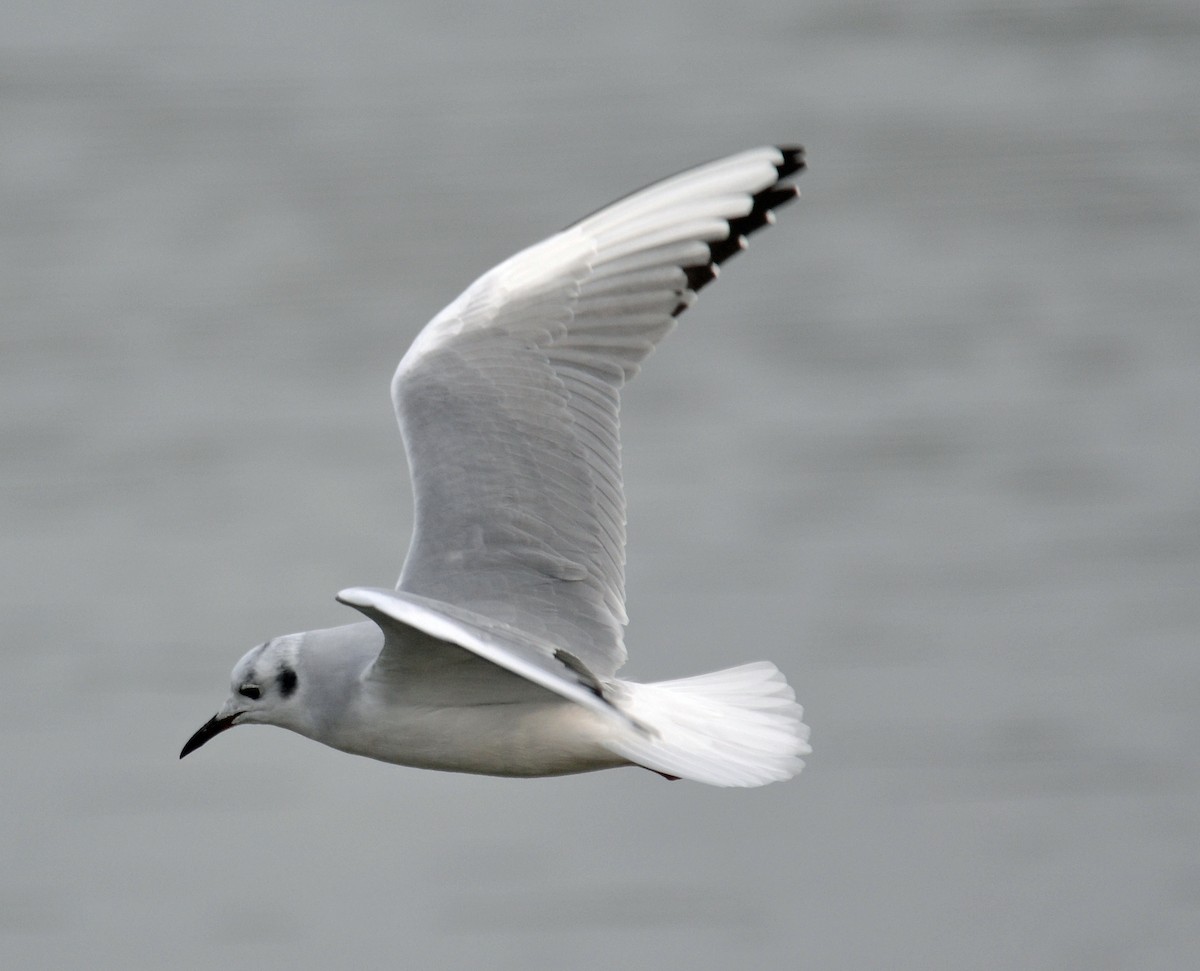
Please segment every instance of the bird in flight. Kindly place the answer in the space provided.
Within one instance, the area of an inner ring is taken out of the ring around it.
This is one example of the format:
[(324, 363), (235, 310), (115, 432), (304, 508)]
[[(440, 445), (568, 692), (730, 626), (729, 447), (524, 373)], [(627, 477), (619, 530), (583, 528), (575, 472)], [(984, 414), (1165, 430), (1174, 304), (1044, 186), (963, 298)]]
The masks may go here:
[(398, 365), (390, 389), (410, 469), (416, 511), (410, 547), (396, 589), (352, 587), (336, 597), (368, 618), (345, 626), (276, 637), (248, 652), (233, 668), (230, 699), (184, 745), (180, 759), (237, 724), (280, 726), (339, 750), (397, 764), (448, 771), (519, 777), (552, 776), (630, 765), (717, 786), (755, 786), (791, 777), (801, 769), (809, 735), (793, 692), (776, 666), (764, 660), (681, 680), (641, 684), (615, 678), (625, 659), (625, 510), (619, 446), (619, 391), (725, 262), (799, 193), (790, 179), (806, 166), (800, 146), (757, 148), (695, 167), (626, 196), (491, 269), (427, 324)]

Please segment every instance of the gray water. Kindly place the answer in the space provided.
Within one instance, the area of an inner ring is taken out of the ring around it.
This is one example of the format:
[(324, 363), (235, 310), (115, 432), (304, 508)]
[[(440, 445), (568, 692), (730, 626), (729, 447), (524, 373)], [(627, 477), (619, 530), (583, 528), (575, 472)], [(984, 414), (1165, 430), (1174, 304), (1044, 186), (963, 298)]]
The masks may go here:
[[(0, 9), (0, 380), (3, 666), (0, 703), (0, 961), (6, 968), (145, 967), (1178, 969), (1193, 966), (1200, 936), (1200, 11), (1193, 2), (616, 3), (592, 4), (9, 2)], [(769, 656), (791, 676), (813, 725), (815, 754), (798, 780), (756, 791), (720, 791), (631, 770), (527, 782), (424, 773), (350, 758), (275, 729), (237, 730), (180, 764), (180, 744), (223, 700), (231, 663), (264, 637), (356, 619), (331, 599), (340, 586), (391, 583), (407, 543), (410, 495), (386, 392), (392, 366), (425, 320), (492, 263), (632, 188), (700, 160), (771, 140), (801, 140), (810, 151), (803, 198), (726, 270), (629, 389), (624, 416), (630, 510), (628, 676), (651, 680)]]

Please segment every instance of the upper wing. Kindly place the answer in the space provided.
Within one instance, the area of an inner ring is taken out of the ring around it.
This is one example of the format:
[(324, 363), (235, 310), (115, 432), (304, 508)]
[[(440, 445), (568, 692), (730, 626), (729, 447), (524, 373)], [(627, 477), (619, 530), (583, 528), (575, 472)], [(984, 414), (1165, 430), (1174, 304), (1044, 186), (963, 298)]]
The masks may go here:
[(406, 449), (415, 497), (415, 531), (397, 589), (466, 609), (568, 650), (598, 676), (611, 675), (623, 662), (625, 509), (619, 456), (619, 390), (725, 260), (745, 246), (745, 236), (773, 221), (772, 210), (796, 197), (796, 187), (782, 180), (804, 167), (803, 149), (764, 147), (697, 167), (634, 193), (509, 259), (481, 277), (425, 327), (397, 368), (391, 389)]

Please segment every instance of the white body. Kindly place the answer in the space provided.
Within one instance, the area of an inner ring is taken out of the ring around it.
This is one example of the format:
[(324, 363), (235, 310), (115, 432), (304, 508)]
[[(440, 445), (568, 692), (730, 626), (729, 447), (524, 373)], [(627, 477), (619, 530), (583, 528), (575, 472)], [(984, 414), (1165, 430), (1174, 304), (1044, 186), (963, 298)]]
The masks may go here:
[[(298, 675), (298, 694), (308, 695), (298, 710), (323, 714), (286, 726), (314, 740), (349, 753), (418, 768), (509, 776), (547, 776), (614, 767), (628, 762), (602, 743), (621, 725), (451, 644), (440, 644), (416, 632), (397, 628), (396, 635), (408, 639), (408, 652), (425, 659), (420, 672), (410, 671), (405, 677), (378, 677), (373, 665), (385, 644), (380, 626), (367, 622), (277, 639), (247, 656), (241, 678), (261, 677), (257, 669), (273, 664), (275, 652), (286, 652)], [(339, 697), (314, 697), (326, 687), (343, 689)]]
[(574, 703), (550, 697), (541, 702), (455, 707), (397, 704), (375, 692), (366, 691), (347, 712), (345, 721), (326, 737), (311, 737), (341, 751), (417, 768), (514, 777), (541, 777), (586, 772), (630, 764), (603, 743), (615, 735), (614, 728), (602, 717)]
[[(761, 662), (680, 681), (642, 684), (614, 679), (602, 683), (594, 704), (575, 702), (480, 657), (477, 653), (405, 625), (387, 629), (372, 622), (283, 636), (251, 650), (235, 667), (231, 700), (216, 718), (235, 724), (273, 723), (342, 751), (415, 768), (516, 777), (554, 776), (637, 764), (666, 775), (721, 785), (757, 785), (790, 777), (801, 769), (807, 733), (791, 690), (774, 666)], [(278, 697), (280, 671), (295, 672), (297, 689), (286, 699)], [(239, 686), (257, 684), (266, 692), (254, 705), (238, 694)], [(377, 662), (390, 649), (405, 662), (399, 670), (381, 669)], [(396, 596), (383, 591), (347, 591), (342, 595), (385, 599)]]

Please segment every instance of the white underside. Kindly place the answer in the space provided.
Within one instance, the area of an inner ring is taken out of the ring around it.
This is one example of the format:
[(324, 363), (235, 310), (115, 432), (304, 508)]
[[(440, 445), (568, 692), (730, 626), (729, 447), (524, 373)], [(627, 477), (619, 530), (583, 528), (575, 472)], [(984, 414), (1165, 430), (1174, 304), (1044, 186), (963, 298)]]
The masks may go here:
[(338, 732), (316, 739), (344, 751), (402, 765), (435, 770), (514, 777), (552, 776), (593, 771), (625, 765), (629, 761), (603, 743), (617, 724), (575, 703), (558, 699), (534, 703), (484, 704), (456, 707), (362, 703), (355, 717)]
[(519, 777), (563, 775), (633, 764), (667, 775), (720, 786), (755, 786), (792, 777), (804, 766), (799, 757), (809, 752), (808, 733), (792, 691), (773, 664), (759, 662), (692, 678), (648, 684), (616, 681), (605, 684), (606, 693), (625, 717), (602, 715), (569, 701), (559, 700), (451, 707), (400, 704), (365, 692), (337, 730), (317, 739), (342, 750), (397, 764), (447, 771)]

